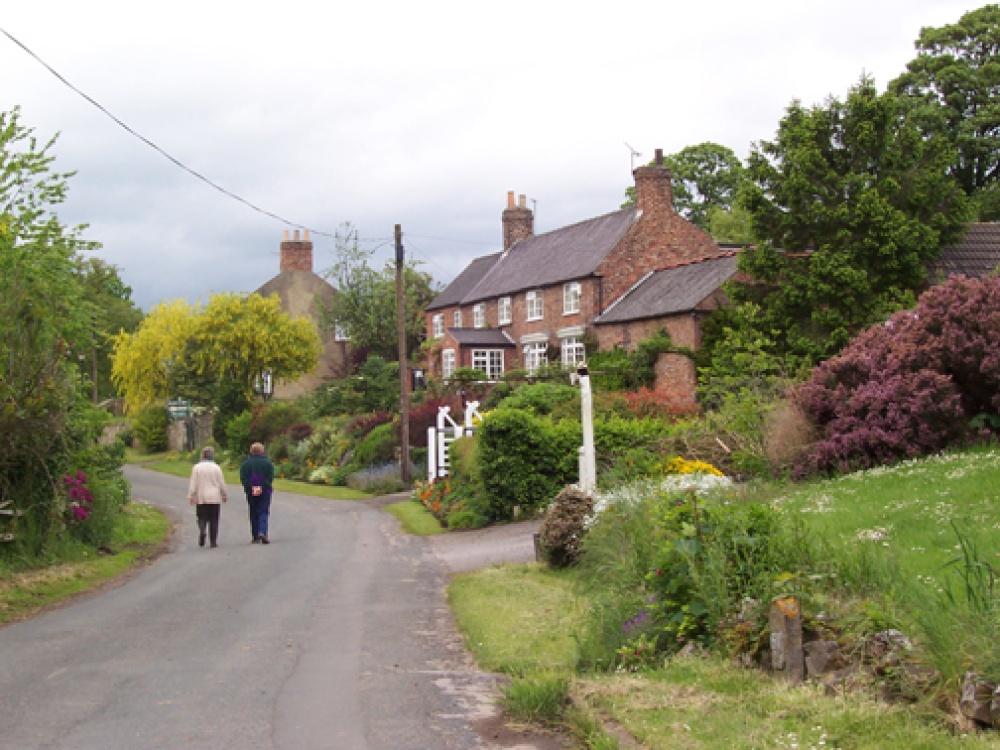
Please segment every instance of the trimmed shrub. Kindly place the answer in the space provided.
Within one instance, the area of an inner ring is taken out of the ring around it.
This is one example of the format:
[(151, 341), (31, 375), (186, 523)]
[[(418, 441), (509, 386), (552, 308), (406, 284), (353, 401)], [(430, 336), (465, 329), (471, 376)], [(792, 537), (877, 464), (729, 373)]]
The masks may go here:
[(545, 561), (553, 567), (560, 568), (572, 566), (578, 561), (581, 551), (582, 541), (586, 532), (586, 523), (593, 510), (593, 499), (581, 490), (572, 486), (566, 486), (556, 497), (547, 512), (539, 530), (540, 550)]
[(512, 409), (499, 409), (486, 416), (478, 434), (480, 470), (487, 503), (485, 510), (489, 521), (511, 519), (516, 505), (524, 513), (536, 512), (547, 504), (578, 473), (578, 448), (582, 441), (580, 424), (568, 421), (555, 423), (539, 418), (527, 411)]
[(351, 455), (350, 464), (356, 470), (392, 462), (395, 457), (395, 451), (399, 443), (395, 426), (389, 422), (373, 428), (357, 446)]
[(166, 409), (161, 406), (151, 406), (142, 410), (136, 415), (133, 425), (133, 431), (135, 436), (141, 443), (145, 452), (152, 453), (166, 450), (168, 446), (167, 430), (169, 422), (169, 418)]

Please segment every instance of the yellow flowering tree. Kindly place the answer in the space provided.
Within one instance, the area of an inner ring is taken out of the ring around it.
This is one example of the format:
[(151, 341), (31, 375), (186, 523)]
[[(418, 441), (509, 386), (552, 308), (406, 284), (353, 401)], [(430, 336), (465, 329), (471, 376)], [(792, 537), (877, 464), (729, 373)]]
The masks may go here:
[(112, 370), (111, 375), (113, 382), (125, 399), (126, 411), (135, 413), (147, 406), (164, 401), (168, 396), (172, 373), (178, 365), (188, 340), (197, 327), (199, 311), (186, 301), (178, 299), (162, 303), (152, 308), (134, 333), (121, 332), (113, 338)]

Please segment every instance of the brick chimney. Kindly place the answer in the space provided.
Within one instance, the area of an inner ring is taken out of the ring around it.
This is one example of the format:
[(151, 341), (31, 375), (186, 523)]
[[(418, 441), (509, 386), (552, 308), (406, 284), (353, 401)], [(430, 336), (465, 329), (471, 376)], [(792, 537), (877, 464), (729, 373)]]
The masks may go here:
[(300, 230), (294, 229), (293, 238), (289, 240), (289, 232), (285, 229), (283, 239), (280, 245), (280, 270), (304, 271), (313, 272), (313, 246), (310, 236), (309, 230), (303, 230), (303, 235), (300, 240)]
[(634, 169), (633, 174), (635, 182), (636, 205), (644, 214), (663, 215), (673, 213), (672, 192), (672, 174), (669, 168), (664, 165), (662, 149), (655, 149), (655, 165), (644, 166)]
[(502, 214), (503, 240), (503, 251), (507, 252), (515, 243), (533, 236), (533, 213), (526, 205), (526, 195), (520, 195), (517, 203), (515, 204), (515, 191), (508, 191), (507, 198), (507, 207)]

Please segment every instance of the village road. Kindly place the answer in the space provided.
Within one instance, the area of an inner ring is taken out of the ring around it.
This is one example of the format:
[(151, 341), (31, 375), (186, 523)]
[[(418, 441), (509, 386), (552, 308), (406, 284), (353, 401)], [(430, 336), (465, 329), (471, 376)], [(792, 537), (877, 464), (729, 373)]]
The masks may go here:
[(273, 503), (270, 546), (251, 545), (244, 498), (239, 487), (230, 487), (230, 502), (223, 508), (219, 549), (198, 548), (194, 511), (185, 503), (186, 480), (127, 466), (135, 500), (173, 509), (180, 523), (173, 550), (113, 588), (0, 629), (0, 748), (62, 750), (184, 748), (291, 750), (417, 750), (484, 747), (472, 727), (480, 709), (479, 700), (494, 688), (487, 676), (470, 669), (444, 599), (448, 571), (426, 541), (397, 533), (394, 518), (365, 505), (277, 493)]

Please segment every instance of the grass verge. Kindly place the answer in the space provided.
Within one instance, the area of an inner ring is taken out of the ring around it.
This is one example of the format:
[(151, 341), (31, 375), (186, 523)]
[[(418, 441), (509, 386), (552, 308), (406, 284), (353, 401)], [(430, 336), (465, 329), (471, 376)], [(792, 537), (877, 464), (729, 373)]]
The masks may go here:
[[(337, 500), (358, 500), (371, 497), (367, 494), (359, 491), (344, 487), (314, 484), (283, 479), (276, 479), (273, 487), (276, 491)], [(140, 464), (145, 468), (179, 477), (186, 478), (190, 477), (192, 466), (190, 461), (174, 458), (154, 458), (150, 461), (144, 461)], [(230, 469), (223, 467), (223, 471), (227, 484), (238, 485), (239, 480), (238, 470)]]
[(399, 520), (405, 533), (420, 536), (426, 536), (444, 533), (444, 529), (434, 516), (421, 505), (410, 500), (406, 500), (386, 506), (384, 509)]
[(151, 507), (142, 504), (132, 503), (125, 507), (110, 553), (97, 553), (93, 549), (77, 547), (64, 550), (62, 563), (22, 569), (0, 569), (0, 625), (27, 618), (43, 609), (95, 588), (156, 555), (163, 545), (170, 531), (170, 522), (163, 514)]

